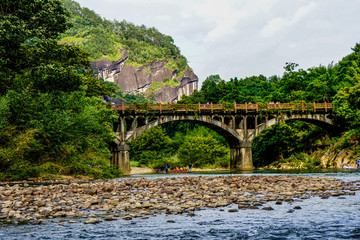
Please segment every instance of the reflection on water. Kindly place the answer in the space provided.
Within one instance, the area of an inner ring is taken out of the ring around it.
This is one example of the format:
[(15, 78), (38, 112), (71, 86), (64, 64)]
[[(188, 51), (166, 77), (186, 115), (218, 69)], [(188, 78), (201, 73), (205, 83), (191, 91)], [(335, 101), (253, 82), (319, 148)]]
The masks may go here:
[[(59, 219), (50, 220), (47, 225), (34, 226), (30, 225), (17, 226), (11, 225), (0, 225), (0, 239), (209, 239), (344, 239), (360, 239), (360, 190), (354, 195), (348, 195), (344, 197), (331, 197), (327, 199), (321, 199), (317, 197), (277, 205), (273, 202), (267, 205), (274, 207), (273, 211), (247, 209), (236, 212), (227, 212), (231, 208), (236, 208), (236, 205), (214, 209), (204, 209), (195, 212), (195, 217), (184, 215), (167, 215), (163, 214), (151, 216), (147, 219), (135, 219), (128, 221), (121, 219), (111, 222), (104, 222), (94, 225), (86, 225), (82, 223), (69, 223), (65, 222), (64, 226), (58, 226)], [(359, 171), (348, 171), (329, 169), (317, 169), (315, 170), (293, 170), (271, 171), (265, 170), (249, 172), (242, 174), (291, 174), (318, 177), (335, 177), (347, 181), (360, 180), (360, 175)], [(161, 177), (171, 177), (209, 175), (241, 174), (227, 171), (216, 171), (214, 172), (205, 172), (180, 175), (171, 174), (167, 175), (163, 174), (159, 175), (153, 174), (131, 176), (152, 178)], [(294, 211), (294, 206), (299, 206), (302, 208)]]

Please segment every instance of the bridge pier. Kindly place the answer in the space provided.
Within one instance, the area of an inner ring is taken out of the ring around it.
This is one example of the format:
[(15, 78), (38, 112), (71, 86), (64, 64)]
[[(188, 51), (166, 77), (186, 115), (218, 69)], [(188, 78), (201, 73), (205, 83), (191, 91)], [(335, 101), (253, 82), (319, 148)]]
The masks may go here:
[(129, 175), (131, 170), (130, 165), (130, 157), (129, 150), (130, 152), (130, 147), (129, 145), (124, 143), (119, 143), (121, 144), (114, 144), (111, 148), (112, 153), (112, 157), (111, 161), (112, 165), (119, 169), (123, 172), (124, 175)]
[(247, 140), (243, 141), (238, 144), (232, 145), (230, 147), (230, 169), (233, 170), (237, 170), (241, 171), (252, 170), (255, 168), (253, 167), (251, 141)]

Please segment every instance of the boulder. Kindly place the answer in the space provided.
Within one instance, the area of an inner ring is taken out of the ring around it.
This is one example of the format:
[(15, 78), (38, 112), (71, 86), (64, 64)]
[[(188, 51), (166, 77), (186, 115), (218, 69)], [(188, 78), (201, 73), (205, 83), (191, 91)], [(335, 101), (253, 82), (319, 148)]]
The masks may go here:
[(238, 209), (231, 208), (227, 210), (229, 211), (228, 212), (232, 213), (233, 212), (238, 212)]
[(113, 217), (115, 216), (109, 215), (105, 217), (104, 220), (107, 221), (113, 221), (117, 219)]
[(102, 221), (96, 218), (89, 218), (83, 223), (88, 224), (95, 224), (100, 222)]
[(50, 215), (50, 213), (54, 210), (50, 207), (42, 207), (40, 208), (39, 208), (38, 212), (42, 215), (46, 216)]

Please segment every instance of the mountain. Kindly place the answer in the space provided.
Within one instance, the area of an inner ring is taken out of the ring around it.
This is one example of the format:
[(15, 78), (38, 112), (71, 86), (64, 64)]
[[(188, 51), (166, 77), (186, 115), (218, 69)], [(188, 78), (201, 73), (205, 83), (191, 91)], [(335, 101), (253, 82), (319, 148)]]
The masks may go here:
[(73, 44), (86, 51), (90, 54), (90, 58), (92, 62), (92, 67), (99, 78), (107, 81), (116, 83), (125, 93), (132, 94), (145, 93), (145, 95), (153, 95), (157, 101), (164, 102), (174, 102), (180, 99), (181, 95), (190, 95), (198, 86), (198, 78), (193, 71), (188, 65), (185, 57), (181, 55), (179, 48), (175, 45), (173, 39), (169, 36), (163, 34), (154, 28), (149, 28), (143, 25), (137, 26), (124, 20), (120, 22), (116, 21), (111, 21), (104, 19), (93, 11), (86, 8), (82, 8), (79, 4), (71, 0), (62, 0), (65, 7), (70, 11), (71, 15), (70, 19), (73, 26), (66, 33), (61, 36), (60, 42), (66, 44)]

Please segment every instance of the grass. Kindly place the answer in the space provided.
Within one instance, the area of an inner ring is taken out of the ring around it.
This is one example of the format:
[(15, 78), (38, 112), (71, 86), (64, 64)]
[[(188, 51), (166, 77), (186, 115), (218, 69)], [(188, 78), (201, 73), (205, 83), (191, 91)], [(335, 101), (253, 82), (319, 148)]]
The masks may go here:
[(111, 61), (117, 61), (123, 57), (123, 54), (122, 49), (123, 49), (126, 47), (120, 43), (115, 43), (118, 50), (114, 53), (108, 56), (108, 59)]
[(165, 66), (167, 69), (173, 72), (173, 71), (177, 70), (178, 67), (176, 63), (176, 60), (172, 58), (169, 58), (167, 61), (167, 62)]
[(130, 161), (130, 166), (133, 167), (140, 167), (141, 166), (139, 162), (137, 161)]
[(319, 168), (323, 167), (320, 159), (314, 156), (309, 156), (308, 154), (304, 153), (300, 153), (292, 155), (288, 158), (284, 159), (283, 158), (278, 160), (274, 162), (269, 165), (270, 168), (275, 168), (279, 169), (283, 168), (285, 169), (289, 168), (296, 169), (310, 169)]
[(149, 88), (150, 93), (151, 92), (154, 92), (159, 90), (167, 86), (174, 87), (179, 86), (180, 84), (180, 82), (176, 79), (163, 78), (165, 79), (161, 82), (152, 82), (152, 84)]
[(170, 85), (171, 87), (175, 87), (180, 85), (180, 83), (177, 79), (173, 79), (165, 78), (163, 81), (163, 83), (166, 87), (166, 85)]
[(67, 36), (69, 37), (65, 37), (60, 40), (60, 43), (65, 44), (76, 44), (80, 43), (84, 41), (84, 38), (80, 37)]
[(161, 89), (160, 87), (154, 87), (152, 86), (148, 88), (148, 91), (151, 92), (155, 92)]
[(138, 68), (143, 66), (147, 64), (144, 64), (138, 63), (131, 61), (129, 58), (125, 63), (126, 66), (132, 66)]
[(152, 85), (155, 87), (162, 87), (163, 85), (163, 83), (162, 82), (158, 82), (154, 81), (156, 82), (152, 82)]

